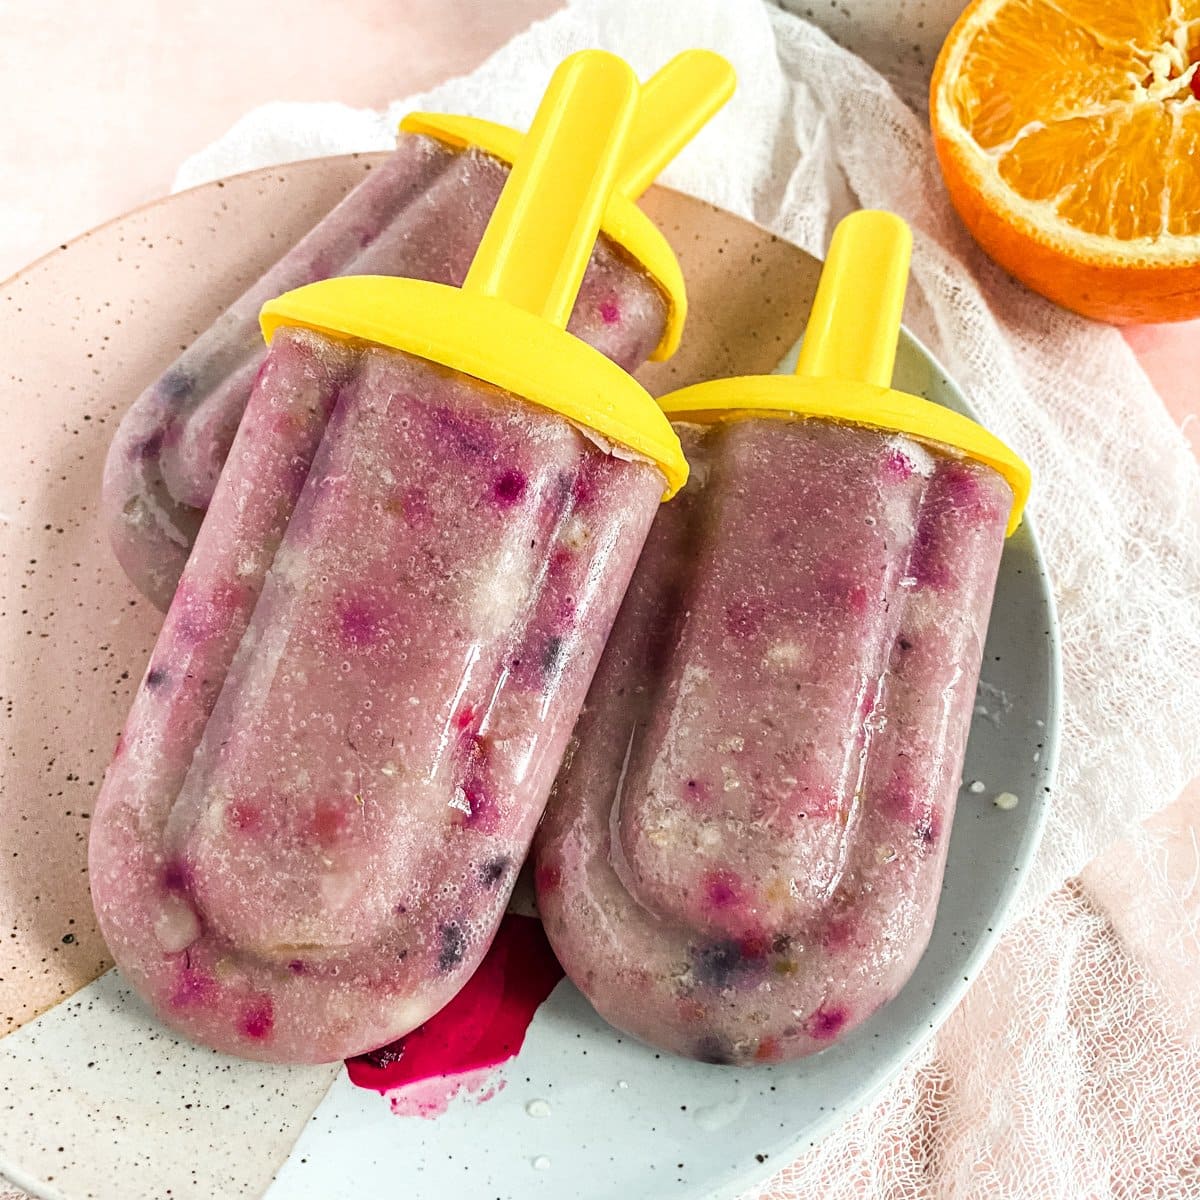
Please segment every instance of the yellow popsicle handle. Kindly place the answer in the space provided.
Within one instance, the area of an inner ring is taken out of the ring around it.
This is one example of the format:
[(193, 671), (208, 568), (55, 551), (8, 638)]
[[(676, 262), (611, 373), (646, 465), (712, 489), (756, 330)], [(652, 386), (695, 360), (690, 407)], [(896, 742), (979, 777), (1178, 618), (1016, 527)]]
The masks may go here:
[(683, 388), (659, 398), (659, 405), (672, 421), (695, 422), (735, 421), (751, 417), (815, 418), (865, 426), (915, 437), (933, 448), (960, 453), (990, 467), (1006, 480), (1014, 494), (1006, 531), (1010, 535), (1018, 528), (1031, 488), (1031, 469), (1014, 451), (981, 426), (951, 409), (890, 387), (897, 347), (912, 244), (910, 228), (893, 213), (865, 210), (844, 218), (835, 230), (794, 375), (750, 376), (711, 380)]
[(593, 50), (575, 53), (557, 67), (521, 148), (462, 287), (465, 292), (496, 297), (564, 329), (570, 315), (620, 163), (638, 99), (638, 83), (628, 63), (606, 52)]
[(897, 348), (912, 247), (912, 234), (907, 224), (894, 213), (864, 209), (843, 219), (835, 230), (822, 272), (796, 367), (796, 375), (870, 384), (885, 388), (890, 386)]
[(736, 75), (729, 61), (712, 51), (693, 49), (681, 53), (667, 63), (643, 85), (636, 119), (625, 149), (617, 183), (617, 191), (631, 198), (640, 197), (659, 174), (733, 94), (736, 86)]

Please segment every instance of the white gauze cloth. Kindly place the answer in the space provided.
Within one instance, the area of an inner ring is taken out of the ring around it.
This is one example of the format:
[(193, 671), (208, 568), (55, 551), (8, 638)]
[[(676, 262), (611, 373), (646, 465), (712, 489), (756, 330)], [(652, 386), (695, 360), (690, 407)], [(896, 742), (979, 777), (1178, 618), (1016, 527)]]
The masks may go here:
[[(1186, 1021), (1088, 894), (1086, 878), (1063, 884), (1120, 836), (1130, 838), (1122, 858), (1140, 863), (1169, 920), (1186, 919), (1141, 819), (1174, 799), (1200, 763), (1200, 470), (1119, 332), (1078, 318), (1033, 295), (988, 261), (960, 226), (942, 186), (926, 125), (878, 73), (804, 21), (754, 0), (581, 0), (517, 37), (475, 72), (374, 114), (331, 104), (272, 104), (249, 114), (219, 142), (185, 162), (175, 183), (180, 188), (239, 171), (322, 154), (391, 148), (398, 117), (415, 108), (472, 113), (525, 128), (553, 67), (570, 51), (595, 45), (618, 52), (644, 77), (681, 49), (707, 45), (731, 59), (739, 75), (738, 94), (667, 171), (662, 181), (746, 217), (820, 256), (838, 219), (857, 206), (891, 209), (910, 222), (916, 239), (905, 321), (963, 385), (986, 425), (1018, 449), (1035, 471), (1032, 510), (1051, 572), (1061, 624), (1064, 678), (1061, 765), (1048, 825), (1012, 930), (951, 1023), (881, 1099), (784, 1172), (764, 1194), (791, 1197), (1075, 1197), (1200, 1195), (1193, 1149), (1200, 1098), (1200, 1060)], [(1196, 940), (1194, 924), (1175, 933)]]

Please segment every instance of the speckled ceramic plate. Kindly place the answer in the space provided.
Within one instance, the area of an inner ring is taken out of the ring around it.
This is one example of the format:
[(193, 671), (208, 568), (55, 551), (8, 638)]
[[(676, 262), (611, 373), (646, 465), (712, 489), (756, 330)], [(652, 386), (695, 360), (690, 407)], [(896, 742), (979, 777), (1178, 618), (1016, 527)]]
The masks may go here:
[[(88, 902), (84, 849), (94, 795), (160, 619), (129, 587), (103, 541), (95, 507), (105, 447), (122, 410), (186, 343), (371, 167), (372, 157), (348, 157), (253, 173), (153, 204), (65, 246), (0, 287), (4, 391), (0, 396), (0, 738), (0, 1171), (37, 1194), (71, 1200), (259, 1196), (280, 1200), (451, 1196), (676, 1198), (729, 1197), (771, 1174), (864, 1102), (939, 1025), (983, 964), (1039, 838), (1054, 761), (1058, 678), (1053, 612), (1042, 561), (1029, 523), (1009, 542), (1004, 556), (965, 774), (986, 790), (961, 794), (939, 914), (929, 951), (900, 997), (836, 1047), (793, 1066), (742, 1071), (667, 1058), (617, 1037), (566, 982), (538, 1012), (521, 1054), (499, 1074), (505, 1085), (486, 1103), (464, 1093), (436, 1120), (397, 1116), (385, 1098), (353, 1088), (340, 1068), (274, 1068), (229, 1059), (177, 1041), (153, 1021), (112, 972)], [(646, 204), (680, 252), (693, 312), (676, 360), (644, 373), (656, 392), (715, 375), (773, 370), (801, 328), (818, 272), (814, 260), (756, 228), (692, 199), (659, 189)], [(965, 411), (967, 404), (923, 348), (906, 338), (898, 356), (897, 385)], [(1020, 798), (1007, 812), (991, 802), (1001, 789)]]

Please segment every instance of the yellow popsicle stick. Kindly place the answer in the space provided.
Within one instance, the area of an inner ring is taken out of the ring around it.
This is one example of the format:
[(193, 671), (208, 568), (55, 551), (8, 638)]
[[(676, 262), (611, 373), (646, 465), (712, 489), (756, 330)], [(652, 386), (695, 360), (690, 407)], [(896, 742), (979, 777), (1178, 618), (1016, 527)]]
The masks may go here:
[(390, 276), (342, 277), (321, 281), (292, 291), (263, 306), (259, 320), (268, 343), (282, 324), (399, 349), (472, 376), (552, 410), (655, 463), (665, 477), (664, 500), (686, 482), (687, 465), (674, 430), (647, 392), (615, 363), (565, 330), (633, 118), (639, 88), (629, 66), (608, 53), (588, 51), (571, 56), (558, 68), (525, 139), (462, 288)]
[(554, 74), (465, 279), (463, 291), (499, 297), (562, 328), (566, 326), (617, 171), (638, 98), (638, 84), (630, 68), (616, 57), (576, 58)]
[(865, 210), (850, 215), (837, 225), (823, 266), (796, 368), (796, 375), (867, 383), (886, 388), (891, 384), (911, 258), (912, 234), (904, 220), (888, 212)]
[(1019, 525), (1031, 488), (1030, 468), (1004, 443), (974, 421), (943, 406), (890, 387), (911, 254), (911, 232), (901, 219), (889, 213), (862, 211), (845, 218), (836, 228), (803, 341), (795, 374), (741, 377), (711, 381), (678, 390), (660, 398), (659, 404), (672, 420), (708, 422), (767, 415), (828, 419), (906, 434), (933, 446), (956, 451), (991, 467), (1007, 481), (1014, 495), (1006, 532), (1011, 535)]
[(679, 53), (645, 82), (632, 131), (626, 146), (616, 187), (620, 195), (634, 199), (640, 197), (654, 180), (733, 94), (736, 86), (736, 75), (729, 61), (712, 51), (693, 49)]

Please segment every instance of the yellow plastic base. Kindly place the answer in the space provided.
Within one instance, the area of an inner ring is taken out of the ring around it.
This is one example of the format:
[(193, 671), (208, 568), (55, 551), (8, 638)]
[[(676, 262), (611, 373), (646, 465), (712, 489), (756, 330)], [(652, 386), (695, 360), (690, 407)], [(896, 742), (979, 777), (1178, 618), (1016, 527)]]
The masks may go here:
[(1019, 525), (1031, 488), (1031, 470), (1009, 447), (977, 423), (952, 410), (908, 393), (864, 382), (793, 375), (739, 377), (708, 382), (684, 388), (659, 399), (660, 408), (673, 420), (707, 423), (767, 415), (817, 418), (871, 427), (908, 435), (933, 446), (951, 449), (993, 468), (1010, 484), (1014, 497), (1006, 532), (1011, 535)]
[(912, 246), (912, 234), (903, 220), (891, 213), (863, 209), (844, 218), (836, 228), (818, 286), (794, 374), (744, 377), (713, 381), (678, 390), (658, 401), (670, 418), (704, 423), (757, 416), (808, 417), (855, 424), (908, 435), (936, 447), (947, 448), (988, 465), (1008, 481), (1014, 496), (1007, 529), (1009, 535), (1018, 527), (1031, 487), (1030, 469), (1010, 448), (972, 420), (932, 402), (888, 387), (893, 373)]
[(343, 339), (347, 337), (404, 351), (495, 385), (561, 415), (654, 462), (666, 478), (665, 501), (685, 484), (689, 470), (676, 434), (656, 403), (634, 379), (596, 349), (530, 312), (497, 297), (430, 282), (386, 276), (356, 276), (327, 279), (296, 289), (264, 305), (259, 319), (268, 344), (280, 325), (298, 326)]

